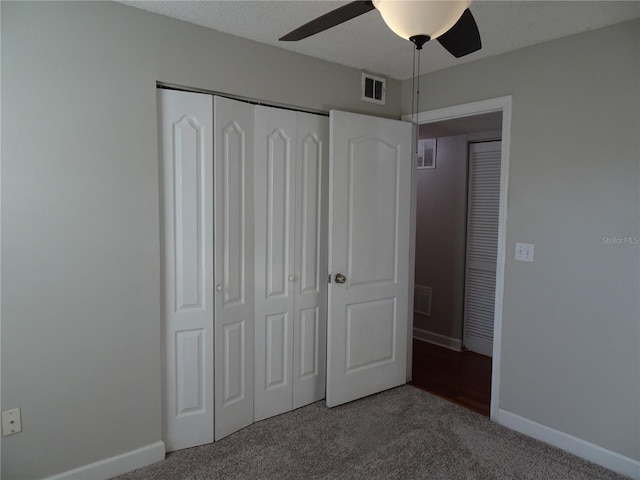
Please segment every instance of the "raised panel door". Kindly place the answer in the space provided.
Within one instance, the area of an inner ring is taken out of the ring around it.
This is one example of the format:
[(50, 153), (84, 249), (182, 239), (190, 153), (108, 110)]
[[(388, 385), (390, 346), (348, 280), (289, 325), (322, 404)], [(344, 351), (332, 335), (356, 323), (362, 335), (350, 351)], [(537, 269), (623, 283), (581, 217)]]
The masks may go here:
[(163, 436), (168, 452), (213, 441), (214, 403), (213, 373), (214, 335), (213, 260), (213, 219), (206, 214), (213, 210), (212, 98), (207, 95), (158, 89), (159, 131), (161, 139), (161, 166), (163, 209), (163, 329), (165, 349), (163, 363), (164, 387), (163, 400), (165, 415), (163, 425)]
[[(331, 407), (405, 383), (409, 289), (410, 201), (411, 169), (411, 123), (335, 111), (331, 111), (331, 120), (329, 255), (330, 271), (334, 277), (329, 289), (327, 404)], [(337, 273), (344, 277), (344, 282), (335, 282)]]
[(329, 127), (327, 117), (297, 112), (296, 116), (297, 138), (295, 217), (295, 264), (294, 283), (295, 293), (293, 313), (294, 344), (293, 353), (293, 409), (325, 398), (326, 383), (327, 275), (328, 167), (329, 145), (328, 147)]
[(255, 111), (256, 126), (255, 145), (255, 261), (256, 269), (255, 334), (255, 419), (259, 420), (291, 410), (292, 402), (293, 311), (294, 299), (294, 250), (296, 150), (296, 112), (268, 107), (256, 106)]
[(253, 105), (220, 97), (214, 97), (215, 185), (215, 237), (216, 319), (215, 323), (216, 343), (215, 366), (215, 439), (217, 440), (246, 426), (253, 422), (254, 384), (254, 231), (253, 196), (254, 124)]

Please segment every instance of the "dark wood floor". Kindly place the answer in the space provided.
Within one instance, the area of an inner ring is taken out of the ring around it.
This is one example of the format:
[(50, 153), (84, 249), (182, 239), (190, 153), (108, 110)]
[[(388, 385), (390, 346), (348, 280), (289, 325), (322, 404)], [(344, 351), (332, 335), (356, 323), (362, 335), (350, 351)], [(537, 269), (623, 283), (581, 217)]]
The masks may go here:
[(412, 385), (479, 413), (489, 417), (490, 410), (491, 376), (491, 358), (469, 351), (458, 352), (415, 339), (413, 345), (413, 358)]

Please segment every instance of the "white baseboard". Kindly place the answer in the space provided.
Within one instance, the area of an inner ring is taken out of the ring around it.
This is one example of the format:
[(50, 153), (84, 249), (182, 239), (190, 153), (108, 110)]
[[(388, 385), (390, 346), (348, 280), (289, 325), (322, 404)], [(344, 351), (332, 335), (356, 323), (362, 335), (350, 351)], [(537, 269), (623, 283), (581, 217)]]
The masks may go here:
[(551, 428), (499, 408), (497, 420), (499, 424), (556, 447), (618, 473), (640, 480), (640, 462), (568, 434)]
[(131, 451), (90, 464), (49, 477), (45, 480), (84, 480), (88, 479), (97, 480), (105, 480), (160, 461), (165, 458), (165, 446), (164, 442), (160, 441)]
[(458, 352), (462, 351), (462, 344), (461, 340), (453, 338), (438, 334), (425, 330), (414, 327), (413, 332), (413, 338), (430, 343), (444, 347)]

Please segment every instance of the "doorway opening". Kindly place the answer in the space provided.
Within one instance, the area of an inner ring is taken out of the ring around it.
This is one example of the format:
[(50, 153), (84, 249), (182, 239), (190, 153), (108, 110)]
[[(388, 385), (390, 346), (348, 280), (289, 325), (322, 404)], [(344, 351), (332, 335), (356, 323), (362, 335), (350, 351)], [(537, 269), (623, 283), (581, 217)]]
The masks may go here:
[(500, 338), (505, 247), (506, 203), (506, 188), (510, 119), (510, 97), (420, 113), (418, 135), (418, 156), (414, 170), (415, 213), (414, 292), (414, 312), (411, 344), (412, 384), (448, 400), (495, 419), (498, 408)]

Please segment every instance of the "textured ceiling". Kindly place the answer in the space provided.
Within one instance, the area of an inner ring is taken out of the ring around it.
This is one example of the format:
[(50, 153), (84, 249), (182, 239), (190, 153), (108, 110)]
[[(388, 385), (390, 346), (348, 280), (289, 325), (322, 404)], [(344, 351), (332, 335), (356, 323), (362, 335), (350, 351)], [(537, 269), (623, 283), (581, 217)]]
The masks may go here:
[[(278, 38), (312, 19), (348, 2), (340, 1), (308, 0), (287, 1), (279, 0), (140, 1), (122, 0), (122, 3), (267, 44), (398, 79), (405, 79), (411, 77), (413, 47), (411, 43), (398, 37), (387, 28), (377, 11), (372, 11), (334, 28), (298, 42), (279, 42)], [(429, 72), (585, 31), (640, 17), (640, 1), (485, 1), (477, 0), (470, 7), (481, 32), (483, 49), (460, 59), (453, 58), (436, 42), (429, 42), (423, 50), (421, 73)]]

